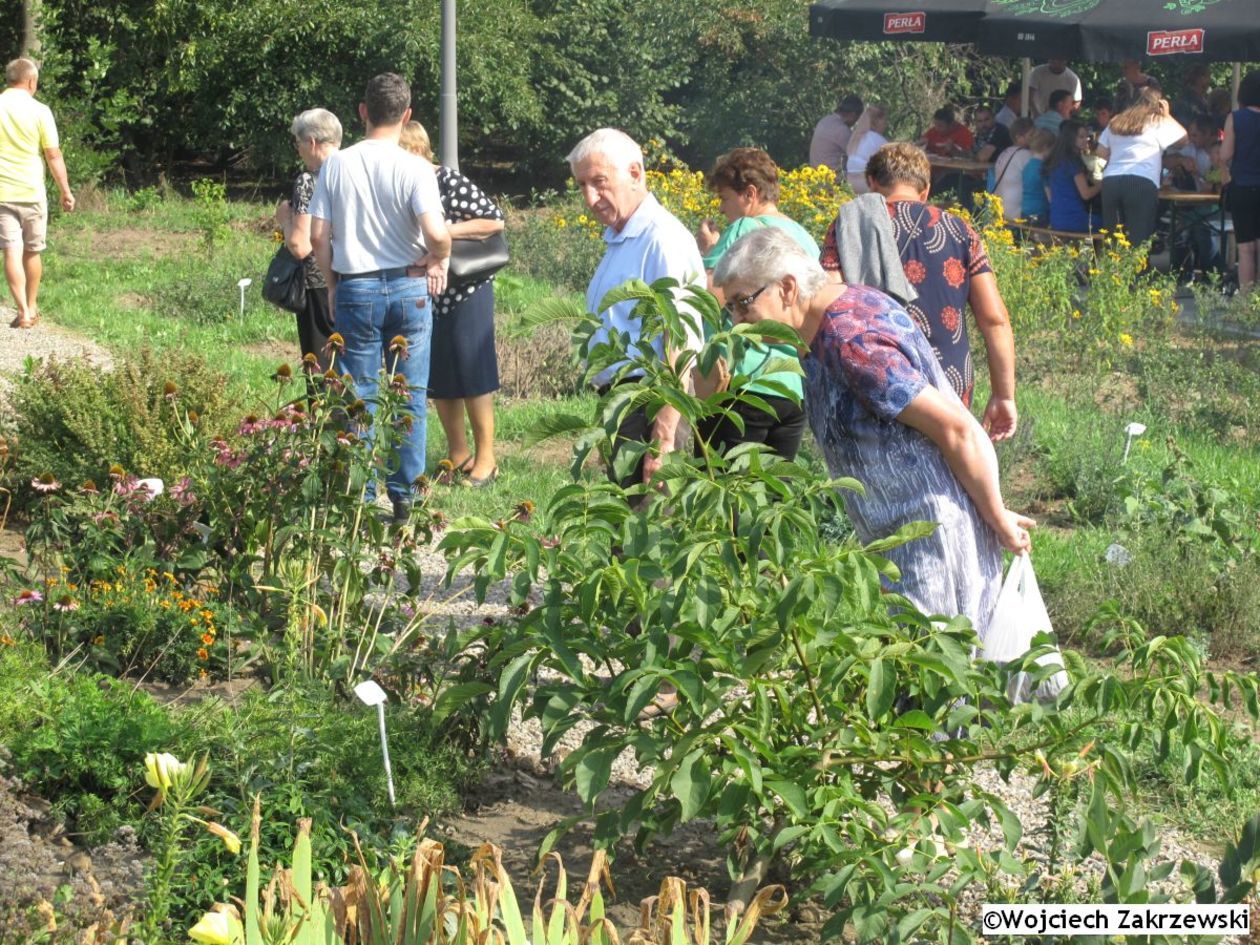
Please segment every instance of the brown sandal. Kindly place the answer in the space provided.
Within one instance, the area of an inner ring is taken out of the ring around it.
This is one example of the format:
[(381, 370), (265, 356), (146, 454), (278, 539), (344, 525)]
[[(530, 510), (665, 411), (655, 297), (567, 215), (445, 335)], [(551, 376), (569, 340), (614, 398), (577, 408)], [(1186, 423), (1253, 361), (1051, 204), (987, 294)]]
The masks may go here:
[(41, 321), (41, 316), (37, 312), (34, 316), (27, 318), (17, 317), (10, 323), (10, 327), (18, 329), (29, 329), (34, 327)]

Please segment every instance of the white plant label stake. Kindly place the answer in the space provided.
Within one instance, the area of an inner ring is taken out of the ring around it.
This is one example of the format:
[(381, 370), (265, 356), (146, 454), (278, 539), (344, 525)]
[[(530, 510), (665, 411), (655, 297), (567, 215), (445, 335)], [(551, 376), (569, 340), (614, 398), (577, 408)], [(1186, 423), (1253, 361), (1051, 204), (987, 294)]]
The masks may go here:
[(245, 304), (245, 291), (252, 283), (252, 279), (248, 278), (241, 278), (237, 284), (240, 295), (239, 318), (243, 319)]
[(385, 721), (385, 703), (387, 699), (387, 693), (373, 680), (369, 679), (355, 686), (354, 691), (355, 695), (367, 706), (375, 706), (377, 710), (380, 740), (388, 789), (388, 794), (391, 807), (396, 807), (396, 801), (387, 741), (387, 737)]
[(1147, 431), (1147, 427), (1143, 424), (1138, 422), (1131, 422), (1125, 427), (1126, 439), (1122, 460), (1122, 464), (1127, 463), (1133, 439), (1142, 435)]

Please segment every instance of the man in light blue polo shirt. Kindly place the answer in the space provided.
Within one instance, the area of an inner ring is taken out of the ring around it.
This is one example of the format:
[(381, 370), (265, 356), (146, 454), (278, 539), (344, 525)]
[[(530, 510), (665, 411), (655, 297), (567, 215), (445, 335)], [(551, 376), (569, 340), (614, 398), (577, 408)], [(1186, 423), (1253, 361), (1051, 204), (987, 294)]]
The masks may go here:
[[(579, 190), (592, 215), (606, 227), (603, 236), (607, 249), (588, 287), (586, 305), (594, 313), (607, 292), (633, 278), (650, 283), (665, 276), (703, 290), (705, 283), (703, 262), (693, 235), (647, 191), (642, 150), (627, 134), (612, 128), (600, 128), (581, 140), (567, 158)], [(651, 480), (665, 454), (676, 448), (680, 416), (677, 410), (665, 405), (649, 420), (643, 407), (632, 411), (621, 424), (614, 448), (632, 440), (656, 445), (621, 483), (625, 487)], [(640, 320), (632, 314), (636, 303), (626, 300), (602, 313), (603, 325), (592, 341), (606, 340), (613, 332), (626, 332), (636, 343), (641, 329)], [(620, 366), (615, 364), (592, 379), (597, 390), (611, 384)], [(655, 339), (652, 345), (655, 355), (664, 359), (663, 339)], [(698, 334), (689, 339), (688, 347), (698, 351), (700, 343)]]

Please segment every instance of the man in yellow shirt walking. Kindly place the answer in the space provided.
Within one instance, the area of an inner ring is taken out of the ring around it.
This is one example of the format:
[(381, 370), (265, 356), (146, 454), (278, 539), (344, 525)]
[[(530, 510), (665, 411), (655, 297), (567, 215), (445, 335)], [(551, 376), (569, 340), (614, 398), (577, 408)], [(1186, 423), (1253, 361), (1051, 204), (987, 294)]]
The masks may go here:
[(34, 98), (38, 85), (38, 68), (31, 59), (19, 58), (8, 63), (5, 69), (6, 89), (0, 96), (0, 247), (3, 251), (5, 275), (16, 304), (17, 316), (10, 324), (15, 328), (31, 328), (39, 321), (37, 297), (42, 274), (41, 254), (46, 245), (47, 207), (43, 164), (44, 160), (60, 191), (62, 208), (69, 213), (75, 206), (53, 116), (49, 108)]

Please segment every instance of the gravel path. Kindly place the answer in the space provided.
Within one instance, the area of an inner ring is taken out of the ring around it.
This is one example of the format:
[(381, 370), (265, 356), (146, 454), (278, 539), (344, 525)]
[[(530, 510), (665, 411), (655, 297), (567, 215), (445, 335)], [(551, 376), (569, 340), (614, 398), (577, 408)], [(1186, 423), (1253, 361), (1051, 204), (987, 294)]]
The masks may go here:
[(8, 327), (17, 314), (10, 305), (0, 304), (0, 332), (4, 332), (4, 344), (0, 346), (0, 393), (8, 387), (10, 375), (21, 372), (28, 359), (45, 359), (51, 357), (63, 360), (85, 357), (106, 368), (113, 364), (109, 353), (90, 339), (55, 324), (45, 317), (35, 327), (28, 329), (15, 329)]

